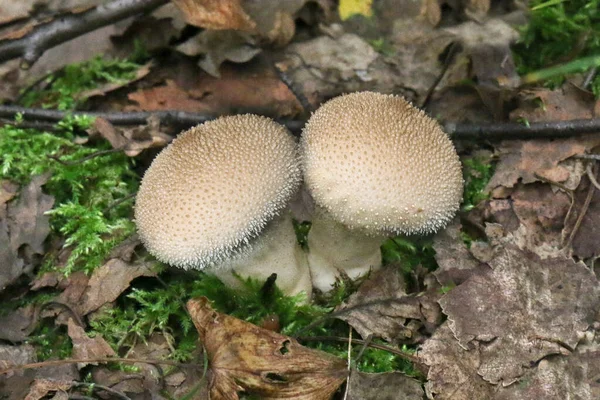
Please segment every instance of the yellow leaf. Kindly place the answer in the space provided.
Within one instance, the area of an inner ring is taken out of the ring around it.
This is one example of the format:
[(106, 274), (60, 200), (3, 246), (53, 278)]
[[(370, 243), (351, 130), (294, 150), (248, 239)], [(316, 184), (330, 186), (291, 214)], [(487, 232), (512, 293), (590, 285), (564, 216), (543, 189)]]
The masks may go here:
[(372, 16), (372, 0), (340, 0), (338, 10), (339, 15), (342, 20), (346, 20), (352, 16), (358, 14), (368, 17)]

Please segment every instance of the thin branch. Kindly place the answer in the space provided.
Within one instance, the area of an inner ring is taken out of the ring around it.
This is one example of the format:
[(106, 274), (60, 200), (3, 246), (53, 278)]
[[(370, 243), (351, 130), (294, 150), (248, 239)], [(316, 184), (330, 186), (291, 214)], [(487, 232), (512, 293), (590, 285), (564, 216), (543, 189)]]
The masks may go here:
[(205, 369), (203, 366), (196, 364), (191, 364), (181, 363), (169, 360), (155, 360), (130, 358), (108, 357), (97, 357), (99, 358), (79, 359), (53, 360), (28, 364), (14, 365), (0, 370), (0, 375), (19, 370), (32, 369), (78, 363), (101, 363), (118, 362), (134, 364), (135, 363), (142, 363), (154, 365), (168, 365), (183, 368)]
[(168, 0), (116, 0), (109, 3), (100, 5), (84, 12), (62, 15), (51, 21), (37, 25), (31, 32), (18, 39), (0, 41), (0, 62), (22, 57), (21, 67), (26, 69), (32, 66), (43, 54), (47, 50), (76, 37), (135, 15), (149, 12), (168, 2)]
[(73, 382), (72, 387), (82, 387), (90, 389), (93, 391), (104, 391), (112, 395), (116, 398), (122, 400), (131, 400), (131, 398), (127, 396), (123, 393), (107, 386), (101, 385), (96, 383), (80, 382)]
[(119, 152), (123, 150), (122, 148), (112, 148), (114, 149), (103, 150), (95, 152), (79, 159), (74, 161), (66, 161), (62, 160), (58, 157), (53, 155), (49, 155), (48, 158), (52, 159), (63, 165), (68, 166), (73, 166), (82, 164), (92, 159), (102, 156)]
[[(366, 346), (372, 348), (386, 351), (399, 356), (408, 360), (415, 363), (421, 363), (418, 357), (408, 354), (392, 347), (376, 343), (371, 342), (367, 343), (365, 340), (355, 339), (351, 339), (352, 344), (360, 345), (364, 346), (366, 343)], [(296, 338), (299, 341), (332, 341), (337, 342), (348, 343), (349, 339), (344, 337), (326, 336), (304, 336)]]
[[(479, 140), (483, 141), (552, 138), (563, 138), (594, 133), (600, 133), (600, 118), (562, 121), (533, 122), (528, 125), (512, 122), (504, 123), (470, 124), (448, 122), (441, 125), (454, 140)], [(0, 118), (13, 118), (20, 113), (25, 121), (48, 121), (57, 122), (69, 115), (99, 117), (103, 118), (115, 125), (145, 125), (149, 117), (153, 115), (159, 118), (162, 124), (179, 126), (185, 128), (200, 124), (215, 118), (215, 116), (174, 110), (169, 110), (146, 112), (66, 112), (57, 110), (21, 107), (17, 106), (0, 106)], [(301, 120), (278, 120), (296, 135), (300, 133), (305, 121)]]
[(568, 240), (563, 249), (568, 249), (571, 245), (579, 229), (588, 210), (596, 188), (592, 181), (593, 173), (592, 168), (589, 164), (586, 170), (587, 174), (590, 179), (590, 185), (585, 199), (577, 219), (573, 228), (569, 236)]

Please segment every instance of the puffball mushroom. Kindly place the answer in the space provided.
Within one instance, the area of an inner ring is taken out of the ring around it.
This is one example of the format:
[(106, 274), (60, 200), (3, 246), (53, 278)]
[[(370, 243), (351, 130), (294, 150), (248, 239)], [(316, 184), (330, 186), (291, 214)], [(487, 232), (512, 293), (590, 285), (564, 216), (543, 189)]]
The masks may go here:
[[(287, 207), (302, 181), (296, 142), (287, 129), (268, 118), (248, 114), (220, 118), (195, 127), (183, 133), (159, 154), (145, 173), (136, 199), (135, 218), (140, 238), (150, 253), (165, 263), (187, 269), (204, 269), (210, 267), (223, 277), (231, 274), (233, 267), (239, 275), (265, 279), (273, 273), (278, 275), (277, 284), (285, 293), (311, 292), (310, 276), (306, 260), (298, 245)], [(237, 280), (228, 279), (231, 284)]]
[(316, 216), (308, 236), (309, 262), (314, 286), (322, 290), (329, 290), (339, 269), (347, 272), (349, 276), (355, 277), (381, 265), (380, 246), (386, 236), (433, 233), (446, 225), (458, 210), (462, 196), (463, 182), (460, 161), (451, 141), (436, 122), (401, 97), (370, 92), (358, 92), (337, 97), (322, 105), (310, 118), (304, 129), (300, 145), (304, 180), (320, 211)]

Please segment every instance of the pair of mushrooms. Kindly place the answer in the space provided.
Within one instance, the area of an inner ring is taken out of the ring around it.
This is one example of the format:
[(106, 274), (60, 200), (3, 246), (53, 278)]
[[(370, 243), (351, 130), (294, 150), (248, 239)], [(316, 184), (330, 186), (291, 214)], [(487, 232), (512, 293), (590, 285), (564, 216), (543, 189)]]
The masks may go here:
[[(322, 105), (310, 118), (304, 129), (299, 147), (287, 129), (268, 118), (252, 115), (229, 116), (202, 124), (182, 134), (157, 156), (143, 178), (136, 202), (135, 217), (140, 237), (150, 253), (163, 262), (185, 268), (209, 268), (228, 284), (235, 285), (237, 280), (232, 273), (264, 279), (277, 272), (277, 284), (287, 295), (304, 291), (310, 296), (313, 286), (323, 291), (330, 290), (341, 269), (352, 279), (381, 265), (380, 245), (387, 235), (433, 233), (447, 224), (458, 209), (461, 200), (463, 182), (459, 158), (450, 140), (437, 123), (400, 97), (369, 92), (360, 92), (337, 97)], [(308, 255), (299, 247), (287, 207), (301, 185), (302, 177), (316, 205), (308, 240)]]

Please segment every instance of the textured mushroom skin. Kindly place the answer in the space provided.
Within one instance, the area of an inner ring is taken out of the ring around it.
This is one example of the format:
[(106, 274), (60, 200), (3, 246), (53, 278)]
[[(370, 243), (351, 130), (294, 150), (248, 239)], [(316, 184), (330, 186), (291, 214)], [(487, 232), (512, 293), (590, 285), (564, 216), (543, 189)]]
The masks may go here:
[(305, 181), (316, 203), (327, 210), (333, 218), (352, 229), (381, 234), (425, 234), (434, 232), (445, 226), (452, 218), (458, 209), (462, 196), (463, 181), (460, 161), (452, 143), (436, 122), (401, 97), (370, 92), (360, 92), (337, 97), (327, 102), (314, 113), (305, 127), (301, 141), (301, 152)]
[(195, 127), (183, 133), (158, 155), (146, 172), (136, 199), (135, 218), (140, 237), (150, 253), (163, 262), (185, 268), (204, 268), (250, 251), (250, 243), (265, 228), (266, 224), (280, 214), (296, 191), (301, 180), (296, 144), (290, 133), (283, 127), (270, 119), (253, 115), (238, 115), (218, 119)]

